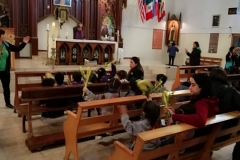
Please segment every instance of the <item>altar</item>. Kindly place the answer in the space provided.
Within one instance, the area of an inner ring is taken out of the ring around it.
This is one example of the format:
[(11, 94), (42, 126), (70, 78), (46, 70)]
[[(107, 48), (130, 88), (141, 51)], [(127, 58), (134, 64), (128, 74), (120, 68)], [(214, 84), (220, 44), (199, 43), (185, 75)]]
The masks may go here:
[(111, 61), (116, 58), (118, 46), (118, 43), (114, 41), (109, 41), (89, 40), (69, 39), (65, 39), (55, 38), (53, 42), (51, 37), (50, 39), (49, 37), (48, 57), (52, 57), (52, 48), (55, 48), (56, 54), (56, 59), (55, 64), (58, 65), (76, 65), (80, 64), (83, 65), (84, 63), (84, 59), (86, 59), (90, 61), (97, 61), (98, 64), (103, 64), (103, 63)]

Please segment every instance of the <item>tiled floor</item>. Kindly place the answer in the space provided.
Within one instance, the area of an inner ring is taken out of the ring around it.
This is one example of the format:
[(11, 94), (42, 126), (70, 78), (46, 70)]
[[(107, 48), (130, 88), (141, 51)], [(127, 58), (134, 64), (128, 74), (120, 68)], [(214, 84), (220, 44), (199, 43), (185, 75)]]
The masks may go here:
[[(12, 109), (9, 109), (4, 106), (3, 97), (1, 93), (0, 98), (0, 160), (61, 160), (63, 159), (65, 147), (62, 145), (54, 146), (51, 148), (47, 148), (40, 152), (31, 153), (25, 145), (25, 141), (27, 134), (22, 133), (21, 128), (21, 119), (14, 114)], [(107, 157), (113, 152), (114, 148), (113, 141), (118, 140), (129, 146), (132, 137), (126, 133), (121, 133), (113, 136), (105, 137), (101, 140), (97, 141), (95, 140), (91, 140), (83, 142), (78, 143), (80, 156), (80, 160), (107, 160)], [(36, 120), (33, 121), (35, 135), (40, 135), (53, 132), (57, 130), (62, 130), (62, 123), (66, 117), (62, 117), (57, 119), (42, 119), (39, 117), (35, 117)], [(231, 160), (231, 154), (233, 149), (233, 145), (231, 145), (222, 149), (218, 151), (214, 152), (212, 160)], [(13, 100), (14, 93), (10, 93)]]

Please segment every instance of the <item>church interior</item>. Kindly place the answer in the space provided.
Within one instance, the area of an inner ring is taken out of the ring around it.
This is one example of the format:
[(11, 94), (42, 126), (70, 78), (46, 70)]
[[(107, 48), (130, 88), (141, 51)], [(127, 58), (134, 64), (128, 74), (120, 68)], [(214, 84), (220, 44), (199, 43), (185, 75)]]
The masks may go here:
[[(0, 89), (0, 160), (108, 160), (223, 160), (240, 160), (240, 111), (239, 102), (240, 92), (240, 22), (240, 0), (234, 0), (101, 0), (0, 0), (0, 78), (1, 82)], [(200, 91), (196, 94), (201, 94), (212, 72), (216, 68), (224, 72), (228, 80), (225, 86), (233, 88), (234, 92), (228, 93), (229, 102), (223, 101), (212, 90), (208, 92), (208, 97), (216, 97), (219, 108), (217, 112), (212, 115), (213, 111), (208, 101), (203, 103), (210, 106), (204, 116), (196, 106), (194, 85), (199, 85)], [(157, 106), (158, 116), (151, 128), (146, 129), (143, 125), (144, 120), (148, 120), (145, 107), (148, 103)], [(190, 113), (191, 118), (199, 121), (205, 116), (203, 125), (194, 125), (194, 123), (187, 123), (188, 117), (187, 113), (177, 113), (186, 104), (194, 105), (194, 113)], [(7, 71), (2, 69), (3, 62), (10, 65), (9, 85), (5, 86), (4, 81)], [(198, 74), (208, 77), (202, 80), (205, 84), (200, 85), (194, 76)], [(220, 106), (220, 102), (225, 108), (232, 103), (234, 109), (222, 112)], [(10, 88), (10, 97), (11, 103), (6, 100), (7, 91), (6, 86)], [(141, 78), (136, 78), (134, 67), (141, 71)], [(63, 76), (64, 83), (58, 84), (57, 75)], [(10, 61), (3, 60), (5, 51), (9, 53)], [(131, 96), (126, 96), (133, 91), (133, 84), (139, 89)], [(193, 63), (197, 51), (199, 50), (198, 63)], [(189, 85), (184, 89), (175, 89), (184, 85), (185, 80)], [(198, 132), (209, 130), (204, 135), (196, 136)], [(23, 45), (20, 50), (10, 48)], [(79, 82), (73, 78), (80, 74)], [(178, 101), (183, 97), (187, 97), (187, 101)], [(230, 73), (236, 65), (236, 73)], [(102, 79), (98, 75), (105, 70)], [(50, 81), (44, 86), (45, 78)], [(3, 40), (1, 30), (5, 31)], [(159, 140), (158, 147), (153, 146)], [(91, 81), (96, 74), (96, 81)], [(156, 126), (158, 119), (161, 126)], [(53, 85), (47, 84), (53, 82), (48, 79), (54, 80)], [(141, 82), (147, 88), (141, 87)], [(118, 92), (113, 91), (114, 86)], [(102, 80), (107, 77), (107, 81)]]

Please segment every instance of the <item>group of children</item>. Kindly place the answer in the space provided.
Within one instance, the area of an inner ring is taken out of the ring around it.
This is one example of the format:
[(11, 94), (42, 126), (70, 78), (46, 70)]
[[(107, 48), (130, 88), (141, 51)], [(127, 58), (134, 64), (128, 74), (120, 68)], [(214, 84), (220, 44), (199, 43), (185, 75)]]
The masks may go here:
[[(108, 83), (108, 90), (102, 94), (95, 95), (95, 94), (91, 92), (88, 88), (84, 87), (82, 91), (86, 93), (87, 100), (92, 100), (107, 99), (119, 97), (122, 97), (138, 95), (142, 95), (142, 91), (138, 88), (137, 84), (136, 79), (132, 78), (128, 81), (127, 79), (127, 72), (123, 70), (116, 72), (116, 67), (113, 63), (111, 66), (112, 70), (111, 74), (107, 74), (105, 68), (99, 68), (96, 73), (91, 76), (91, 83)], [(134, 135), (140, 132), (153, 129), (154, 128), (158, 128), (161, 126), (160, 121), (160, 110), (159, 105), (152, 101), (148, 101), (144, 103), (138, 103), (130, 104), (124, 107), (120, 105), (119, 109), (122, 114), (121, 121), (126, 131)], [(67, 85), (64, 81), (64, 74), (60, 72), (55, 74), (55, 79), (47, 78), (42, 81), (42, 86), (58, 86)], [(143, 110), (143, 117), (137, 117), (130, 119), (126, 111), (129, 110), (136, 109), (141, 107)], [(155, 92), (159, 93), (167, 89), (163, 86), (167, 80), (167, 78), (164, 74), (160, 74), (156, 76), (156, 82), (162, 81), (162, 87)], [(75, 72), (73, 75), (73, 81), (70, 83), (73, 85), (83, 84), (82, 76), (80, 72)], [(43, 113), (43, 117), (50, 117), (48, 118), (57, 117), (63, 115), (63, 111), (58, 111), (58, 113), (54, 112)], [(98, 114), (104, 115), (105, 114), (111, 114), (113, 110), (113, 106), (107, 106), (102, 108)], [(125, 81), (129, 82), (130, 87), (128, 92), (120, 92), (121, 83), (127, 82)], [(159, 145), (159, 141), (146, 145), (145, 149), (150, 149), (155, 147)], [(176, 89), (186, 89), (188, 88), (183, 86)], [(137, 122), (132, 122), (129, 120), (137, 120)], [(101, 136), (97, 136), (97, 140), (101, 138)], [(84, 99), (78, 100), (77, 98), (77, 102), (81, 101)], [(61, 104), (66, 104), (62, 102), (61, 99)]]

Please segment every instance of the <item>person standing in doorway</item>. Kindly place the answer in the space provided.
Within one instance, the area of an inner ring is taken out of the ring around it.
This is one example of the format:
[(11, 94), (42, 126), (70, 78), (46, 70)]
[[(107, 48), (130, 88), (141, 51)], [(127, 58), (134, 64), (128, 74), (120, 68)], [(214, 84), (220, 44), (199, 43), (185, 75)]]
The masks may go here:
[(169, 65), (173, 65), (172, 66), (174, 65), (174, 61), (176, 54), (176, 52), (179, 52), (179, 49), (176, 47), (174, 42), (173, 41), (172, 46), (169, 47), (167, 51), (169, 54)]
[(13, 45), (5, 41), (6, 37), (5, 36), (5, 31), (1, 29), (0, 30), (0, 79), (2, 83), (4, 97), (6, 105), (6, 107), (11, 108), (13, 108), (13, 106), (10, 102), (10, 77), (11, 59), (11, 52), (18, 52), (22, 50), (26, 45), (29, 42), (30, 38), (29, 36), (23, 38), (23, 42), (18, 46)]
[(73, 38), (76, 39), (85, 39), (85, 34), (83, 30), (83, 23), (79, 23), (76, 27), (73, 28)]

